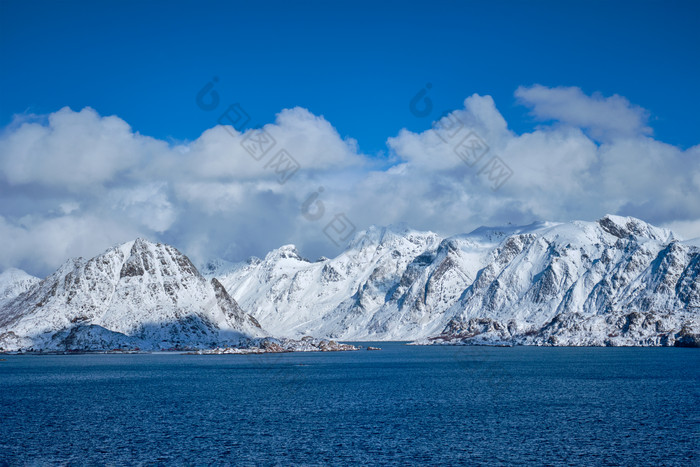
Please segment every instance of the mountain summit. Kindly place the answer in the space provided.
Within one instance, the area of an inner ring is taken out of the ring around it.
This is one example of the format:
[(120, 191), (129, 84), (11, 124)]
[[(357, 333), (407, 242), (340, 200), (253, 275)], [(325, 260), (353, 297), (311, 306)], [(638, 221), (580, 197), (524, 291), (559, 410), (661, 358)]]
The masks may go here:
[(67, 261), (53, 274), (4, 304), (0, 310), (0, 348), (32, 347), (45, 349), (138, 347), (143, 348), (165, 348), (191, 346), (206, 346), (222, 342), (234, 343), (246, 337), (262, 336), (263, 332), (256, 320), (245, 313), (216, 279), (206, 280), (187, 257), (173, 247), (138, 239), (110, 249), (89, 261), (80, 258)]

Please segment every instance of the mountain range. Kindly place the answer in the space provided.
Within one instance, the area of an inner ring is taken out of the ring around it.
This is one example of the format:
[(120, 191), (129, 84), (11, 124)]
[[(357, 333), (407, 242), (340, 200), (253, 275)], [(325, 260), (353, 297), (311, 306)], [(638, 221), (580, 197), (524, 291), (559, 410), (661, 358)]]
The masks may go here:
[(305, 259), (293, 245), (282, 246), (264, 256), (240, 263), (212, 260), (198, 268), (175, 248), (141, 239), (114, 247), (90, 260), (72, 259), (42, 281), (16, 269), (0, 274), (0, 347), (7, 349), (102, 348), (126, 347), (159, 348), (242, 346), (269, 335), (288, 343), (306, 336), (343, 340), (405, 340), (423, 344), (572, 345), (670, 345), (697, 346), (700, 341), (700, 249), (697, 241), (683, 241), (669, 231), (633, 218), (608, 215), (594, 222), (536, 223), (527, 226), (483, 227), (469, 233), (444, 238), (435, 233), (416, 231), (404, 226), (372, 227), (357, 234), (345, 250), (335, 258)]

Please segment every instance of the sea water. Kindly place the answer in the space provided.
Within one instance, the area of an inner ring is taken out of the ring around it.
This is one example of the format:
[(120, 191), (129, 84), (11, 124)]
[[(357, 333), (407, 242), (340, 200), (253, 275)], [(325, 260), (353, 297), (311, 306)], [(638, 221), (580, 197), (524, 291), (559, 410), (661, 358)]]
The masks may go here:
[(393, 343), (374, 343), (381, 351), (244, 355), (184, 355), (180, 354), (0, 356), (0, 418), (0, 464), (159, 464), (316, 465), (353, 464), (478, 464), (697, 465), (700, 428), (700, 354), (697, 349), (649, 348), (422, 347)]

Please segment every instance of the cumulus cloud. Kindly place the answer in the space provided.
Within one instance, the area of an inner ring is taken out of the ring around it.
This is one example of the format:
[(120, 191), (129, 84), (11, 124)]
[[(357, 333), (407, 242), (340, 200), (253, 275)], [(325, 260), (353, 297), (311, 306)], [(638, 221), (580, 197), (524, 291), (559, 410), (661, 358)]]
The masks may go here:
[(134, 133), (128, 124), (117, 117), (101, 117), (91, 107), (75, 112), (67, 107), (49, 115), (45, 122), (18, 119), (6, 129), (0, 140), (0, 171), (7, 182), (13, 185), (33, 183), (76, 191), (108, 181), (127, 169), (132, 169), (143, 159), (167, 150), (167, 143)]
[[(418, 229), (429, 229), (445, 235), (469, 231), (483, 224), (525, 223), (540, 219), (560, 221), (597, 218), (607, 213), (636, 216), (651, 222), (677, 228), (683, 237), (700, 237), (700, 146), (684, 150), (651, 138), (646, 112), (619, 96), (584, 95), (579, 88), (519, 87), (515, 96), (545, 122), (533, 131), (520, 134), (511, 131), (491, 96), (471, 95), (462, 107), (439, 117), (421, 133), (403, 130), (387, 140), (392, 165), (379, 167), (374, 158), (361, 152), (355, 140), (341, 137), (330, 122), (301, 108), (286, 109), (262, 129), (276, 144), (267, 154), (251, 156), (244, 144), (260, 130), (236, 131), (233, 127), (216, 126), (189, 143), (169, 143), (141, 135), (117, 116), (101, 116), (89, 107), (78, 112), (65, 108), (47, 116), (20, 116), (0, 133), (0, 268), (19, 267), (39, 275), (48, 274), (70, 256), (92, 256), (113, 244), (142, 236), (176, 245), (198, 261), (217, 256), (236, 261), (288, 243), (296, 243), (309, 258), (335, 254), (347, 240), (331, 239), (323, 231), (336, 218), (348, 223), (347, 234), (374, 224), (406, 223)], [(292, 176), (282, 180), (271, 161), (282, 149), (298, 164)]]
[(622, 136), (633, 137), (642, 134), (651, 134), (652, 130), (647, 126), (648, 112), (643, 108), (633, 105), (626, 99), (618, 95), (603, 97), (599, 92), (588, 97), (579, 87), (561, 87), (551, 88), (540, 85), (535, 85), (528, 87), (520, 87), (516, 90), (515, 95), (521, 103), (531, 108), (533, 116), (543, 120), (555, 120), (564, 124), (588, 130), (595, 139), (602, 140)]

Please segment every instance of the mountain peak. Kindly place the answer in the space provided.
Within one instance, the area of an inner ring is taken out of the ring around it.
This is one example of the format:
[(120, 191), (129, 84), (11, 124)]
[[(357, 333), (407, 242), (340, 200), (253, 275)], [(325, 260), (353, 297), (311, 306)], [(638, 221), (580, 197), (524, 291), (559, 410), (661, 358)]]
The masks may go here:
[(142, 348), (170, 348), (185, 343), (196, 346), (207, 346), (219, 342), (233, 342), (237, 339), (263, 335), (259, 325), (245, 313), (218, 282), (208, 282), (186, 256), (171, 246), (138, 239), (112, 248), (89, 260), (69, 260), (56, 272), (43, 281), (33, 284), (26, 292), (0, 304), (0, 326), (6, 334), (0, 333), (0, 347), (4, 347), (2, 334), (22, 336), (22, 345), (6, 341), (6, 346), (35, 346), (39, 348), (67, 348), (73, 344), (74, 339), (65, 340), (80, 326), (85, 330), (96, 329), (100, 332), (80, 331), (82, 346), (104, 346), (104, 340), (136, 343)]
[(132, 244), (127, 258), (122, 267), (120, 274), (120, 278), (129, 277), (142, 276), (147, 274), (156, 276), (190, 274), (201, 277), (200, 273), (189, 259), (189, 258), (172, 246), (152, 242), (138, 237)]
[(11, 268), (6, 269), (0, 273), (0, 283), (3, 283), (4, 281), (15, 280), (30, 279), (32, 278), (37, 279), (37, 278), (29, 274), (25, 271), (21, 269), (11, 267)]
[(653, 226), (637, 218), (631, 217), (626, 217), (609, 214), (601, 218), (597, 222), (603, 230), (612, 235), (619, 238), (627, 238), (631, 236), (638, 237), (644, 237), (663, 242), (667, 242), (675, 239), (674, 234), (669, 230)]
[(510, 224), (499, 226), (482, 226), (472, 230), (469, 234), (455, 236), (458, 237), (466, 237), (472, 239), (476, 239), (488, 242), (499, 242), (507, 237), (514, 235), (537, 232), (546, 229), (559, 225), (558, 223), (543, 221), (535, 221), (530, 224), (524, 225), (516, 225)]
[(402, 242), (407, 241), (415, 244), (424, 242), (426, 238), (432, 237), (438, 238), (437, 234), (430, 231), (421, 231), (410, 228), (406, 223), (398, 223), (386, 226), (376, 225), (371, 225), (366, 229), (357, 233), (350, 242), (347, 249), (355, 249), (360, 250), (370, 247), (375, 247), (379, 245), (389, 246), (393, 246)]
[(298, 250), (294, 244), (288, 244), (280, 247), (274, 250), (267, 254), (265, 258), (266, 261), (274, 261), (284, 259), (293, 259), (304, 262), (310, 262), (309, 260), (301, 256)]

